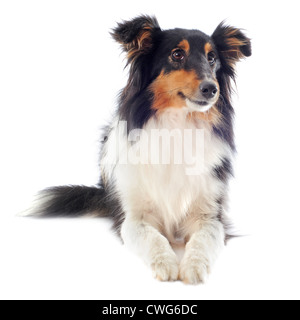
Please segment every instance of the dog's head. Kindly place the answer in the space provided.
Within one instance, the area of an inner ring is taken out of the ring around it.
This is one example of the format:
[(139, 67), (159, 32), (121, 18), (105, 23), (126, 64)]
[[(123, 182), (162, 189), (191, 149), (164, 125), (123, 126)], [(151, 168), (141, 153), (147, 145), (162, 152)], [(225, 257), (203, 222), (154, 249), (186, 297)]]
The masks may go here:
[(251, 46), (250, 39), (239, 29), (221, 23), (211, 37), (198, 30), (175, 29), (162, 31), (155, 17), (142, 16), (135, 19), (121, 23), (114, 30), (112, 35), (122, 46), (128, 57), (128, 63), (132, 65), (129, 83), (140, 90), (146, 89), (151, 91), (153, 95), (152, 109), (161, 110), (170, 107), (187, 107), (190, 111), (206, 112), (216, 104), (221, 94), (227, 94), (223, 91), (228, 89), (225, 76), (234, 78), (234, 69), (236, 62), (243, 58), (251, 55)]

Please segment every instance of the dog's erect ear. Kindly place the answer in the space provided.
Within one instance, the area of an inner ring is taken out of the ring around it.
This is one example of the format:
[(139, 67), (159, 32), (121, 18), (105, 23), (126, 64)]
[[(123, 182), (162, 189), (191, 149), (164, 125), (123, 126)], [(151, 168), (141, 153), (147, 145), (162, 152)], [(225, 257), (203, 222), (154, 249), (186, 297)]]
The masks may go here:
[(217, 49), (220, 56), (224, 58), (226, 62), (230, 67), (234, 67), (235, 63), (241, 59), (247, 57), (251, 56), (251, 41), (240, 29), (229, 26), (226, 26), (223, 21), (213, 33), (212, 38), (215, 44)]
[(155, 31), (160, 30), (160, 27), (156, 18), (144, 15), (129, 21), (125, 21), (121, 23), (118, 23), (117, 27), (113, 29), (112, 35), (114, 39), (122, 45), (124, 51), (127, 52), (129, 62), (135, 59), (142, 54), (150, 52), (153, 44), (153, 35)]

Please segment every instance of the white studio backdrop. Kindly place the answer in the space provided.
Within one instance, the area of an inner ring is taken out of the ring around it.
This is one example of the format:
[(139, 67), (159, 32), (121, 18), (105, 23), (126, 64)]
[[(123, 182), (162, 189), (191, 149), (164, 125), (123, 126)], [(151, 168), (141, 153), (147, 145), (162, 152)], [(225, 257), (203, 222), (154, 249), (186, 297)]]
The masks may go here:
[[(1, 144), (0, 171), (1, 184), (0, 231), (0, 299), (299, 299), (300, 237), (299, 181), (300, 176), (299, 131), (300, 104), (298, 96), (299, 76), (298, 7), (296, 1), (252, 1), (248, 3), (239, 1), (124, 1), (117, 2), (60, 0), (42, 1), (0, 1), (0, 140)], [(207, 284), (194, 287), (176, 283), (161, 283), (153, 279), (151, 273), (138, 258), (127, 251), (110, 231), (110, 222), (96, 219), (60, 220), (35, 220), (16, 217), (16, 213), (26, 208), (37, 191), (48, 186), (70, 184), (96, 184), (99, 177), (98, 161), (101, 127), (106, 124), (114, 110), (117, 94), (126, 82), (125, 62), (118, 46), (109, 36), (109, 32), (119, 20), (132, 18), (140, 14), (155, 14), (162, 28), (197, 28), (210, 35), (222, 20), (227, 19), (227, 23), (245, 29), (253, 44), (253, 56), (237, 65), (237, 94), (234, 99), (236, 114), (236, 134), (238, 149), (235, 178), (232, 182), (230, 215), (244, 237), (231, 241), (219, 260)]]

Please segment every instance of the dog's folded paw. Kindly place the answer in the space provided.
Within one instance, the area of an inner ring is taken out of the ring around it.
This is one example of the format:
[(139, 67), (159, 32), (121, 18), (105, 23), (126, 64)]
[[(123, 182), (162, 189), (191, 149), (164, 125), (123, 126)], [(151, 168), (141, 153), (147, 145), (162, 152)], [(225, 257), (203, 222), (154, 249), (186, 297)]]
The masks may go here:
[(151, 269), (152, 267), (154, 277), (160, 281), (176, 281), (178, 280), (179, 268), (177, 258), (175, 253), (165, 253), (163, 254), (157, 255), (154, 259), (151, 264)]
[(179, 279), (185, 283), (195, 285), (206, 282), (208, 275), (210, 271), (209, 265), (206, 263), (204, 259), (196, 258), (193, 258), (189, 259), (184, 259), (181, 264), (180, 267)]

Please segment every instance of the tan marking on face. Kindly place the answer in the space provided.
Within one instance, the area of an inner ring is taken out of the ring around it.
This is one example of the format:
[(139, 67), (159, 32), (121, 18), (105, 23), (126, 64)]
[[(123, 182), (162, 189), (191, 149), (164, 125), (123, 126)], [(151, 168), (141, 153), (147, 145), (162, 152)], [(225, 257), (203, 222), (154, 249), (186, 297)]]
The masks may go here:
[[(177, 93), (181, 92), (187, 97), (192, 99), (196, 95), (199, 88), (201, 82), (194, 71), (177, 70), (165, 75), (163, 70), (159, 76), (151, 86), (150, 89), (154, 94), (154, 99), (152, 107), (154, 110), (161, 111), (165, 110), (167, 108), (181, 108), (186, 107), (186, 100)], [(194, 121), (197, 120), (203, 120), (213, 125), (217, 125), (221, 120), (221, 115), (216, 106), (213, 106), (211, 109), (204, 113), (202, 112), (195, 112), (189, 113), (188, 120)], [(216, 82), (217, 86), (219, 91), (219, 86)]]
[(179, 48), (185, 51), (188, 56), (190, 52), (190, 45), (188, 41), (187, 40), (183, 40), (178, 44), (178, 48)]
[(212, 45), (208, 42), (207, 42), (204, 47), (204, 49), (206, 56), (212, 51), (213, 51), (213, 49)]
[(154, 94), (154, 99), (153, 103), (152, 108), (156, 110), (163, 110), (169, 107), (181, 108), (186, 106), (185, 100), (179, 94), (179, 92), (183, 93), (186, 97), (194, 97), (199, 88), (201, 82), (198, 78), (197, 74), (193, 71), (177, 70), (170, 73), (166, 74), (162, 71), (158, 78), (154, 82), (150, 87), (150, 89)]

